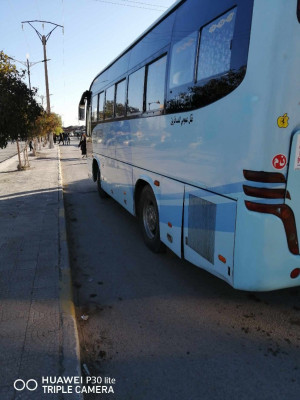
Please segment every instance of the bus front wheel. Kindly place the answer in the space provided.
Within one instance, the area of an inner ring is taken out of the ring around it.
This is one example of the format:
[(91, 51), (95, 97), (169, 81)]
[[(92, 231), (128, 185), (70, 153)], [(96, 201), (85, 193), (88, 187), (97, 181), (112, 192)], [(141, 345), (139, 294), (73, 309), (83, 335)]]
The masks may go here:
[(163, 251), (164, 247), (163, 243), (160, 241), (159, 220), (158, 208), (154, 194), (150, 186), (145, 186), (141, 194), (139, 205), (139, 221), (145, 243), (152, 251), (157, 253)]
[(98, 167), (97, 174), (97, 187), (99, 195), (102, 198), (107, 198), (108, 196), (106, 192), (102, 189), (101, 182), (101, 175), (100, 170)]

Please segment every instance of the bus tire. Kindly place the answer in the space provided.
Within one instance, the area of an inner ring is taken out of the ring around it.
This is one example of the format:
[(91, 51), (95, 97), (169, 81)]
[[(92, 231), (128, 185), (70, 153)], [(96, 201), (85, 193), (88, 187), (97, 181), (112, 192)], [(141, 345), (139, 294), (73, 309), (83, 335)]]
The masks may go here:
[(101, 198), (108, 198), (108, 194), (102, 189), (101, 182), (101, 175), (100, 170), (98, 167), (97, 174), (97, 185), (98, 193)]
[(143, 189), (141, 195), (139, 203), (139, 222), (143, 237), (146, 244), (153, 252), (158, 253), (164, 250), (164, 244), (160, 241), (159, 218), (158, 208), (154, 194), (150, 186), (146, 185)]

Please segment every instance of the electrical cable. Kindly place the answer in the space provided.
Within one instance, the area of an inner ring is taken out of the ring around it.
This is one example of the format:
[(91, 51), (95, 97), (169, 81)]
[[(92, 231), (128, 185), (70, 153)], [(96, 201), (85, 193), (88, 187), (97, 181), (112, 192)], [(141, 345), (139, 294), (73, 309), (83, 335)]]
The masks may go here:
[(38, 14), (39, 18), (42, 19), (39, 6), (38, 1), (39, 0), (35, 0), (35, 2)]
[(121, 0), (125, 2), (138, 4), (145, 5), (153, 7), (157, 7), (165, 9), (169, 8), (168, 7), (154, 4), (152, 3), (146, 3), (138, 1), (130, 0)]
[(156, 11), (162, 12), (163, 10), (161, 9), (146, 7), (134, 5), (122, 3), (112, 2), (114, 1), (102, 0), (93, 0), (95, 1), (110, 4), (116, 5), (129, 7), (134, 8), (144, 9)]
[[(31, 49), (24, 30), (22, 28), (23, 34), (23, 38), (27, 49), (27, 53), (31, 54)], [(9, 0), (8, 2), (9, 4), (13, 15), (17, 15), (17, 11), (14, 4), (13, 4), (12, 0)]]

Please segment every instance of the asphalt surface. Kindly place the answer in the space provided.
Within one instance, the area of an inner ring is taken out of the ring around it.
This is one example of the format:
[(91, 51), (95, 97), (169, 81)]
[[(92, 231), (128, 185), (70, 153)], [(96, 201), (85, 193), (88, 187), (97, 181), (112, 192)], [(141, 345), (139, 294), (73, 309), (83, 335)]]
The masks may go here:
[[(65, 206), (68, 225), (68, 236), (81, 347), (82, 361), (91, 373), (116, 379), (115, 393), (100, 396), (87, 395), (89, 399), (107, 398), (121, 400), (228, 400), (236, 399), (243, 400), (299, 400), (300, 394), (300, 292), (298, 288), (266, 293), (253, 293), (236, 291), (222, 281), (178, 258), (170, 252), (158, 255), (147, 249), (143, 242), (136, 219), (110, 198), (104, 200), (99, 198), (95, 183), (88, 177), (86, 161), (81, 159), (75, 138), (69, 146), (61, 146), (61, 156)], [(81, 319), (82, 314), (89, 317), (86, 321)]]

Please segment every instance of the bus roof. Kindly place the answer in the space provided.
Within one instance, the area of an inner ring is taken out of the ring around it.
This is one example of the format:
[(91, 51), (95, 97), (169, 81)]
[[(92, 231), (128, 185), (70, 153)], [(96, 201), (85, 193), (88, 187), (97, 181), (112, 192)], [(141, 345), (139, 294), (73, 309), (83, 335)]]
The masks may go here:
[(157, 20), (153, 23), (131, 44), (120, 54), (94, 78), (90, 86), (90, 91), (93, 84), (98, 77), (108, 69), (119, 59), (131, 49), (142, 39), (157, 25), (164, 19), (179, 6), (179, 4), (183, 3), (187, 0), (176, 0), (173, 5), (168, 8)]

